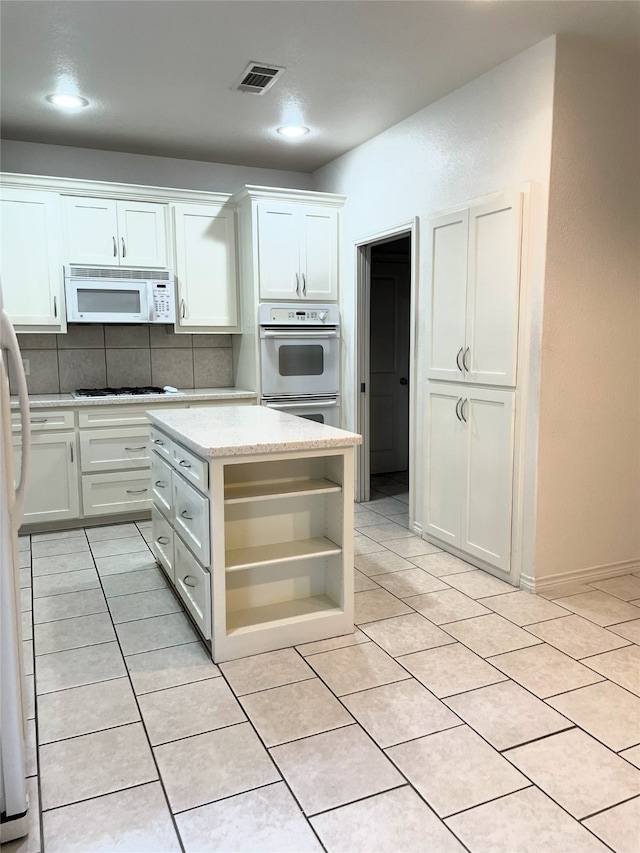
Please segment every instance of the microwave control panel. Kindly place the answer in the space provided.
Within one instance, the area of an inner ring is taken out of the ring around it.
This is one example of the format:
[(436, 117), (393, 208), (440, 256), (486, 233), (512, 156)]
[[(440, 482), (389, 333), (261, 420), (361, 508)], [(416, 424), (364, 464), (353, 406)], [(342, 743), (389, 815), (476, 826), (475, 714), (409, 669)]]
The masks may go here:
[(175, 322), (175, 316), (173, 290), (169, 283), (161, 282), (152, 282), (153, 294), (153, 306), (154, 320), (157, 322), (166, 322), (168, 323)]

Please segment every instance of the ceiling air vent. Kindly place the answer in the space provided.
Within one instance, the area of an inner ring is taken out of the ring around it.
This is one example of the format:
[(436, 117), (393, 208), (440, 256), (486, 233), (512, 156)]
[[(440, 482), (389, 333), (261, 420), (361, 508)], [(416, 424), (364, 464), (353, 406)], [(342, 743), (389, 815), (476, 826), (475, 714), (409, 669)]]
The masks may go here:
[(243, 72), (232, 88), (243, 92), (247, 92), (261, 95), (271, 88), (286, 68), (275, 66), (251, 62)]

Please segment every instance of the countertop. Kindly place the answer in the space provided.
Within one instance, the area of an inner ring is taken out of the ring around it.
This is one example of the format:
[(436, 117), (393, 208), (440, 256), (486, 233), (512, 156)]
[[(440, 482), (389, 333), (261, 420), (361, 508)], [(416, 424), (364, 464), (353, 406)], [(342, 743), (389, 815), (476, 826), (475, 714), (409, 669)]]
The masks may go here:
[(149, 410), (148, 415), (151, 423), (188, 448), (203, 457), (222, 457), (333, 448), (357, 445), (363, 441), (360, 435), (259, 406), (253, 407), (224, 406), (208, 409), (191, 409)]
[[(121, 405), (160, 405), (165, 402), (179, 402), (188, 403), (194, 401), (212, 401), (244, 399), (256, 399), (256, 393), (233, 387), (221, 388), (186, 389), (177, 394), (161, 394), (138, 396), (95, 397), (83, 398), (75, 398), (69, 393), (29, 395), (30, 409), (63, 408), (73, 408), (90, 406)], [(18, 401), (17, 396), (11, 396), (11, 409), (18, 409)]]

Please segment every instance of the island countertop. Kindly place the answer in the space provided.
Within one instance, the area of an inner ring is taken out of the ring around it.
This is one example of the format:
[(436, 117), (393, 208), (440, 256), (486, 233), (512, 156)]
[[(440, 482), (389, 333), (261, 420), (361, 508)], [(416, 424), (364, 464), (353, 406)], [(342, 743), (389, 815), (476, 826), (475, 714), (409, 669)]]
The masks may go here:
[(204, 457), (238, 456), (276, 452), (323, 449), (359, 445), (363, 438), (358, 434), (327, 426), (296, 416), (259, 406), (251, 407), (217, 406), (218, 407), (193, 409), (179, 408), (168, 410), (152, 409), (147, 412), (151, 423), (194, 452)]

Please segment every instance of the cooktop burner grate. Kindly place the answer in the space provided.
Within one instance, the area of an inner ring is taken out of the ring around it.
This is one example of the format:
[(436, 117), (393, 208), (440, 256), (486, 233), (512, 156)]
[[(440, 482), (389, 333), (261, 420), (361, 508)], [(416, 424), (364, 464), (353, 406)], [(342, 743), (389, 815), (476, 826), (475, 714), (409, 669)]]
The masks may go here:
[(139, 387), (124, 387), (114, 388), (108, 387), (104, 388), (82, 389), (78, 389), (74, 392), (74, 396), (79, 397), (95, 397), (118, 396), (141, 396), (155, 394), (164, 394), (168, 393), (164, 388), (153, 386), (143, 386)]

